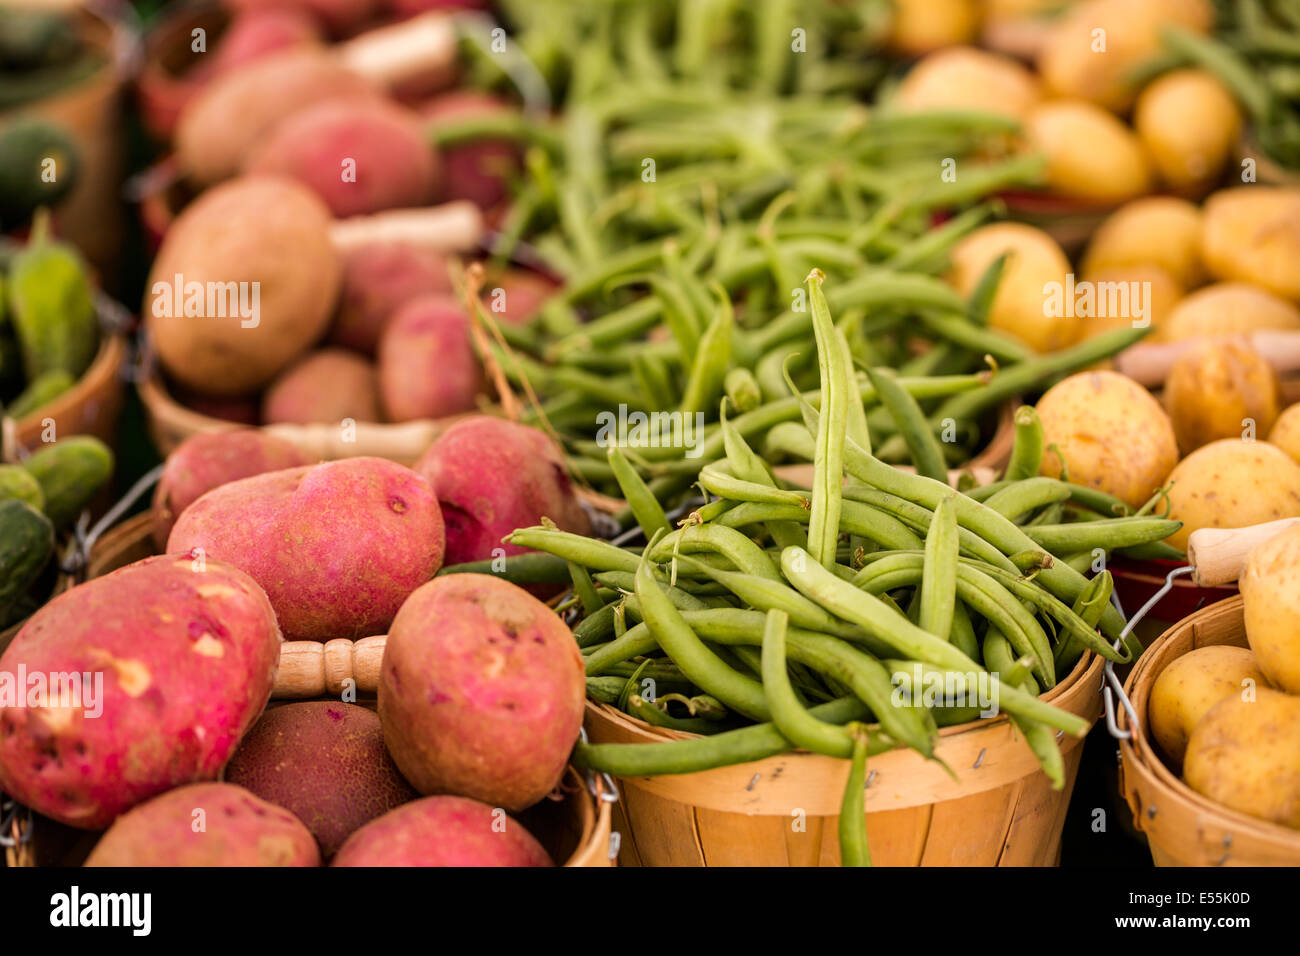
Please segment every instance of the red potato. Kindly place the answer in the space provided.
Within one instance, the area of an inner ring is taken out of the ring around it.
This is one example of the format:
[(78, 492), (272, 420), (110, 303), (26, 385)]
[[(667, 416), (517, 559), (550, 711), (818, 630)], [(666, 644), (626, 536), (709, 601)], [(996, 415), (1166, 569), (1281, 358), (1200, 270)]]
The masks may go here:
[(378, 708), (387, 747), (405, 777), (423, 794), (455, 793), (513, 811), (522, 810), (546, 796), (559, 782), (581, 726), (585, 696), (583, 661), (569, 629), (552, 610), (517, 586), (492, 575), (457, 574), (437, 578), (416, 590), (403, 605), (389, 629), (379, 679)]
[(0, 659), (0, 686), (25, 674), (29, 693), (33, 675), (88, 675), (94, 695), (11, 704), (0, 694), (0, 789), (38, 812), (76, 828), (102, 829), (130, 808), (178, 785), (216, 778), (243, 735), (264, 708), (272, 689), (282, 637), (266, 594), (246, 573), (215, 559), (198, 566), (191, 558), (165, 555), (146, 559), (64, 592), (32, 616)]
[(550, 279), (537, 273), (519, 269), (510, 269), (485, 284), (482, 293), (484, 305), (494, 318), (516, 325), (526, 324), (536, 318), (545, 302), (558, 291), (559, 285)]
[(359, 422), (378, 422), (377, 376), (374, 365), (364, 357), (344, 349), (327, 349), (310, 354), (285, 371), (270, 387), (262, 399), (262, 420), (267, 423), (317, 423), (338, 424), (347, 419)]
[(407, 597), (441, 567), (444, 547), (443, 521), (429, 482), (409, 469), (381, 458), (359, 457), (264, 474), (225, 484), (203, 495), (180, 515), (168, 540), (168, 552), (187, 555), (202, 547), (205, 557), (227, 561), (245, 571), (266, 590), (286, 637), (296, 640), (354, 639), (384, 632)]
[(453, 796), (434, 796), (419, 800), (394, 810), (357, 831), (340, 850), (332, 865), (342, 867), (438, 867), (500, 866), (545, 867), (554, 865), (540, 844), (521, 824), (492, 807), (474, 800)]
[(374, 354), (383, 330), (393, 313), (406, 302), (419, 296), (436, 293), (451, 294), (452, 288), (445, 257), (404, 243), (370, 243), (351, 250), (344, 255), (342, 290), (339, 310), (329, 336), (331, 342), (368, 355)]
[(553, 520), (560, 529), (587, 535), (591, 526), (570, 482), (563, 455), (550, 438), (535, 428), (488, 416), (473, 416), (456, 423), (443, 432), (415, 465), (415, 470), (429, 481), (440, 504), (446, 530), (446, 564), (454, 564), (491, 558), (496, 548), (508, 556), (527, 550), (501, 541), (516, 528), (538, 525), (543, 517)]
[(227, 783), (199, 783), (177, 788), (140, 805), (120, 817), (104, 835), (86, 860), (86, 867), (250, 867), (319, 866), (322, 858), (311, 833), (292, 812), (264, 801), (240, 786)]
[[(468, 199), (485, 210), (496, 206), (508, 197), (510, 180), (518, 173), (521, 162), (520, 150), (513, 142), (481, 140), (440, 149), (442, 173), (441, 200)], [(498, 98), (472, 90), (459, 90), (442, 95), (425, 105), (421, 111), (431, 132), (445, 122), (512, 111), (512, 107)]]
[(151, 511), (151, 524), (154, 543), (160, 551), (165, 550), (168, 537), (177, 518), (188, 506), (208, 491), (229, 482), (268, 472), (307, 465), (311, 461), (299, 449), (284, 440), (255, 429), (237, 429), (228, 431), (198, 434), (185, 440), (168, 457), (153, 496)]
[(321, 32), (314, 18), (301, 11), (288, 8), (267, 8), (257, 7), (246, 10), (235, 15), (220, 36), (212, 56), (211, 75), (220, 75), (257, 60), (271, 53), (296, 46), (319, 46), (322, 41)]
[(386, 7), (396, 15), (402, 17), (414, 16), (432, 10), (487, 9), (489, 0), (386, 0)]
[(299, 181), (319, 195), (337, 218), (427, 204), (432, 199), (438, 175), (437, 157), (421, 134), (415, 115), (397, 104), (365, 98), (345, 98), (310, 105), (273, 127), (268, 138), (246, 156), (243, 163), (244, 173), (284, 175)]
[(470, 319), (453, 297), (434, 294), (409, 301), (391, 317), (381, 336), (377, 350), (381, 406), (388, 421), (399, 422), (425, 418), (442, 418), (473, 410), (484, 384), (483, 370), (471, 342)]
[(332, 701), (308, 701), (271, 708), (248, 733), (226, 767), (225, 780), (246, 788), (254, 795), (291, 812), (308, 826), (326, 859), (334, 855), (349, 836), (360, 827), (419, 796), (402, 777), (385, 748), (379, 716), (365, 707)]
[(294, 11), (309, 15), (323, 23), (336, 35), (349, 35), (375, 16), (379, 7), (378, 0), (223, 0), (227, 7), (240, 12), (260, 10)]

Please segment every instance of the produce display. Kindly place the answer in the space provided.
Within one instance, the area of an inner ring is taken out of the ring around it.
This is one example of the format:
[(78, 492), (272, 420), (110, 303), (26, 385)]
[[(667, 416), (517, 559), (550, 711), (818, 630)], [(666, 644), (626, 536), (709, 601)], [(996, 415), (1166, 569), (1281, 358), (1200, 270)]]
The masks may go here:
[[(223, 0), (134, 4), (138, 25), (118, 11), (0, 0), (0, 835), (6, 867), (452, 866), (1300, 864), (1300, 13), (1286, 0)], [(140, 42), (129, 98), (59, 125), (48, 111), (105, 66), (103, 26)], [(134, 203), (139, 229), (110, 227), (123, 264), (109, 270), (71, 222), (74, 192), (93, 187), (115, 207)], [(110, 174), (94, 124), (131, 131), (130, 180)]]

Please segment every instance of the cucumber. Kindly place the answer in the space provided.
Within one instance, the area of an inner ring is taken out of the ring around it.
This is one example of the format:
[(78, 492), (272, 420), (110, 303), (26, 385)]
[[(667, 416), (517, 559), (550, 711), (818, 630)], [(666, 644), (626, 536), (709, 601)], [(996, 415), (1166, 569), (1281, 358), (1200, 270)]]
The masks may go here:
[(39, 484), (34, 477), (21, 466), (5, 464), (0, 466), (0, 501), (15, 499), (25, 501), (37, 510), (44, 511), (44, 495)]
[(0, 501), (0, 620), (11, 621), (11, 612), (39, 577), (54, 553), (55, 539), (53, 526), (47, 518), (26, 502), (15, 499)]
[(0, 110), (12, 108), (33, 102), (74, 86), (91, 77), (108, 65), (107, 55), (96, 50), (85, 50), (69, 62), (50, 65), (31, 71), (7, 75), (0, 87)]
[(76, 56), (82, 46), (75, 23), (64, 13), (17, 7), (10, 5), (0, 19), (0, 67), (9, 72), (26, 71), (67, 62)]
[(38, 481), (45, 499), (44, 512), (56, 529), (62, 529), (74, 520), (111, 476), (113, 468), (113, 455), (105, 444), (92, 436), (73, 436), (46, 447), (31, 456), (21, 465)]
[(23, 390), (5, 410), (5, 414), (19, 420), (39, 409), (74, 386), (76, 381), (71, 374), (62, 369), (55, 369), (41, 375)]
[(0, 403), (18, 394), (23, 389), (23, 379), (21, 353), (16, 340), (8, 328), (0, 327)]
[(81, 172), (81, 154), (76, 142), (62, 127), (36, 117), (20, 117), (0, 125), (0, 227), (12, 228), (26, 221), (38, 207), (52, 205), (64, 197), (75, 185)]
[(48, 371), (62, 368), (77, 379), (89, 367), (98, 346), (98, 327), (87, 273), (80, 257), (71, 246), (48, 238), (48, 217), (38, 214), (33, 230), (33, 240), (12, 260), (8, 279), (10, 320), (21, 349), (27, 382), (32, 382)]

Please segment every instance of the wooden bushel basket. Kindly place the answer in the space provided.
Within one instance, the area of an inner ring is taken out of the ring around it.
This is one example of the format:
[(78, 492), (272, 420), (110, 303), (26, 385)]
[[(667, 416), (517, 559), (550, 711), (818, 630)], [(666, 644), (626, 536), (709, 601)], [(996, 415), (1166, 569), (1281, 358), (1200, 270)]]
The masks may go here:
[(1231, 810), (1196, 793), (1166, 767), (1153, 746), (1146, 724), (1147, 706), (1152, 686), (1165, 667), (1196, 648), (1215, 645), (1247, 646), (1240, 595), (1209, 606), (1171, 628), (1144, 652), (1125, 682), (1125, 690), (1141, 723), (1135, 730), (1126, 711), (1120, 707), (1119, 726), (1133, 735), (1121, 743), (1120, 788), (1133, 813), (1135, 826), (1146, 834), (1155, 866), (1300, 866), (1300, 831)]
[[(1055, 792), (1006, 716), (941, 729), (936, 753), (958, 774), (956, 782), (936, 763), (904, 749), (868, 759), (867, 828), (873, 864), (883, 866), (994, 866), (1054, 865), (1058, 862), (1062, 827), (1082, 752), (1082, 737), (1060, 739), (1066, 770), (1065, 788)], [(839, 866), (837, 821), (850, 762), (798, 751), (762, 760), (693, 774), (620, 779), (620, 802), (615, 809), (615, 828), (622, 833), (620, 864), (663, 866)], [(652, 727), (603, 704), (588, 702), (586, 726), (592, 743), (644, 743), (685, 738), (683, 733)], [(1042, 699), (1091, 721), (1099, 715), (1102, 660), (1088, 652), (1069, 675)]]
[[(615, 794), (608, 792), (599, 775), (588, 777), (570, 766), (558, 788), (558, 799), (546, 799), (520, 814), (521, 821), (535, 835), (555, 861), (567, 867), (614, 867), (612, 848), (612, 817)], [(78, 865), (94, 844), (85, 834), (38, 816), (30, 833), (20, 834), (24, 839), (13, 847), (6, 847), (6, 861), (9, 866)], [(87, 579), (98, 577), (155, 554), (149, 513), (132, 517), (104, 534), (93, 546), (86, 570)], [(56, 595), (74, 586), (75, 581), (64, 574), (55, 590)], [(373, 707), (373, 700), (358, 702)]]

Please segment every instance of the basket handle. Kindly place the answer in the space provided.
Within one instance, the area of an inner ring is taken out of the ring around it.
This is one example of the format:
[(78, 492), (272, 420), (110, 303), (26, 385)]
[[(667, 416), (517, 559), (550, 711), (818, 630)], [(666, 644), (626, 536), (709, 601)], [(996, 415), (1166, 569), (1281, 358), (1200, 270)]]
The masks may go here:
[(1300, 369), (1300, 332), (1265, 330), (1237, 336), (1209, 338), (1196, 338), (1164, 343), (1145, 343), (1133, 346), (1118, 355), (1115, 360), (1116, 370), (1145, 386), (1154, 387), (1162, 385), (1179, 357), (1196, 346), (1209, 341), (1237, 343), (1253, 349), (1279, 373), (1291, 372)]
[(429, 70), (446, 70), (453, 66), (457, 53), (458, 37), (452, 17), (444, 13), (432, 11), (394, 25), (371, 30), (340, 45), (337, 54), (342, 63), (351, 71), (379, 85), (391, 86), (413, 75)]
[(1207, 587), (1234, 583), (1241, 575), (1251, 550), (1292, 526), (1300, 522), (1300, 518), (1288, 518), (1243, 528), (1231, 529), (1204, 528), (1190, 534), (1187, 552), (1188, 561), (1194, 568), (1193, 581), (1199, 586)]
[(377, 692), (381, 662), (386, 641), (386, 634), (357, 640), (337, 639), (322, 643), (314, 641), (289, 641), (281, 645), (279, 662), (271, 695), (273, 699), (302, 699), (341, 695), (348, 680), (354, 681), (356, 692), (372, 694)]
[(394, 210), (336, 220), (329, 228), (330, 239), (337, 251), (346, 252), (359, 246), (380, 242), (413, 245), (423, 250), (442, 254), (474, 251), (485, 236), (486, 229), (481, 211), (470, 201), (459, 200), (436, 206)]

